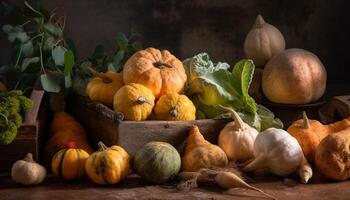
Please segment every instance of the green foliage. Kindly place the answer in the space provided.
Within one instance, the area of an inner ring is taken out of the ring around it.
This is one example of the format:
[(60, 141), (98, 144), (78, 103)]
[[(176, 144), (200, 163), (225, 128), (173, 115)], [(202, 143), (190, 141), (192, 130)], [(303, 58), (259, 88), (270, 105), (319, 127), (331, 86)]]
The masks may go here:
[(88, 68), (91, 67), (100, 72), (113, 71), (118, 72), (122, 71), (123, 66), (128, 59), (136, 52), (142, 49), (141, 45), (138, 41), (139, 35), (133, 28), (128, 37), (122, 33), (118, 33), (116, 39), (116, 48), (112, 55), (107, 55), (102, 45), (97, 45), (92, 55), (86, 59), (82, 61), (79, 65), (75, 67), (75, 72), (73, 81), (72, 85), (73, 91), (81, 95), (86, 96), (85, 88), (90, 79), (92, 78)]
[(22, 118), (21, 114), (31, 109), (33, 105), (32, 101), (23, 95), (22, 91), (16, 90), (12, 90), (12, 91), (0, 93), (0, 144), (8, 144), (13, 141), (17, 134), (17, 129), (21, 126), (22, 122)]
[(284, 126), (281, 121), (273, 115), (273, 113), (263, 106), (257, 104), (251, 96), (249, 96), (248, 92), (254, 73), (254, 63), (250, 60), (242, 60), (236, 63), (232, 71), (229, 71), (230, 67), (227, 63), (220, 63), (215, 64), (210, 60), (209, 55), (205, 53), (201, 53), (190, 59), (185, 60), (184, 63), (189, 80), (186, 91), (187, 95), (191, 97), (197, 108), (198, 112), (203, 118), (203, 113), (207, 118), (225, 117), (224, 112), (217, 105), (221, 104), (230, 107), (239, 112), (243, 120), (260, 131), (270, 127), (276, 127), (280, 128)]
[[(69, 48), (73, 46), (71, 40), (65, 39), (63, 33), (65, 22), (65, 17), (58, 16), (53, 10), (49, 10), (38, 3), (32, 5), (25, 1), (23, 7), (14, 7), (3, 2), (2, 5), (5, 15), (5, 20), (8, 24), (2, 25), (2, 30), (12, 44), (12, 61), (7, 65), (0, 67), (0, 80), (6, 83), (9, 89), (19, 89), (25, 91), (32, 89), (36, 80), (40, 78), (41, 84), (45, 85), (44, 90), (52, 92), (60, 92), (62, 89), (69, 88), (69, 85), (61, 86), (61, 80), (67, 80), (62, 83), (71, 83), (71, 74), (75, 61), (73, 51)], [(46, 77), (52, 75), (61, 77), (53, 80)]]

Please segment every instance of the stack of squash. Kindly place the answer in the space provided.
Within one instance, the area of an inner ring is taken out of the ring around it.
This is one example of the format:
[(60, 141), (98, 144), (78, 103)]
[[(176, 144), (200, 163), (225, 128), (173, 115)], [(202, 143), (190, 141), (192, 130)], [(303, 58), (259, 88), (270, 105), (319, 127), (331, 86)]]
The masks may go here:
[(109, 72), (103, 73), (99, 73), (92, 71), (95, 77), (89, 83), (86, 89), (87, 93), (91, 100), (113, 107), (115, 111), (123, 113), (126, 120), (130, 120), (137, 121), (149, 119), (164, 120), (195, 120), (196, 108), (190, 99), (182, 93), (187, 80), (186, 72), (181, 61), (174, 56), (169, 51), (165, 50), (161, 51), (154, 48), (147, 48), (136, 53), (128, 59), (124, 66), (122, 73)]

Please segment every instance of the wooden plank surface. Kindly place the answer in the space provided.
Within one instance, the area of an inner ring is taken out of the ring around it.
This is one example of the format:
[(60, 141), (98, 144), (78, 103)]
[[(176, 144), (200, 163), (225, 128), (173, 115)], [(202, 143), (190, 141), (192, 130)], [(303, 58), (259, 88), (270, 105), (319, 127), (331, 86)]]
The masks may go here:
[[(144, 182), (136, 175), (131, 175), (124, 182), (111, 186), (99, 186), (88, 180), (83, 180), (76, 182), (63, 182), (54, 177), (50, 176), (45, 180), (43, 184), (35, 187), (27, 187), (21, 186), (13, 182), (7, 174), (0, 177), (0, 199), (5, 200), (17, 200), (21, 199), (32, 200), (44, 200), (48, 199), (53, 200), (69, 199), (89, 200), (102, 199), (106, 200), (113, 199), (137, 199), (146, 200), (150, 199), (155, 200), (173, 200), (177, 199), (186, 200), (196, 200), (194, 199), (214, 200), (264, 199), (258, 193), (243, 189), (239, 189), (223, 190), (214, 185), (201, 185), (200, 188), (196, 188), (189, 191), (177, 191), (176, 186), (177, 182), (169, 183), (165, 185), (148, 185)], [(252, 183), (253, 186), (257, 187), (274, 196), (278, 199), (289, 200), (299, 199), (312, 200), (341, 200), (350, 198), (350, 181), (327, 183), (320, 183), (318, 182), (305, 185), (297, 183), (295, 180), (272, 177), (261, 176), (254, 179), (255, 183)]]

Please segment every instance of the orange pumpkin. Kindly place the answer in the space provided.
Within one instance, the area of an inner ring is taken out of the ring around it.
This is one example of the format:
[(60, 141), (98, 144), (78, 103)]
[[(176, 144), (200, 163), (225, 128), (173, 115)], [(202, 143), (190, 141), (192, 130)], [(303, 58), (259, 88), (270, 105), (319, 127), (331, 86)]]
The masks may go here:
[(56, 112), (54, 115), (53, 121), (51, 123), (50, 127), (50, 131), (52, 135), (59, 131), (69, 130), (74, 132), (83, 133), (85, 134), (85, 132), (83, 128), (72, 116), (65, 112)]
[(170, 51), (165, 50), (161, 51), (157, 49), (153, 48), (149, 48), (137, 52), (132, 56), (131, 56), (125, 64), (123, 70), (123, 79), (125, 84), (133, 83), (137, 83), (141, 84), (145, 86), (151, 90), (153, 94), (157, 99), (163, 95), (175, 93), (180, 93), (183, 91), (187, 78), (182, 62), (169, 52)]

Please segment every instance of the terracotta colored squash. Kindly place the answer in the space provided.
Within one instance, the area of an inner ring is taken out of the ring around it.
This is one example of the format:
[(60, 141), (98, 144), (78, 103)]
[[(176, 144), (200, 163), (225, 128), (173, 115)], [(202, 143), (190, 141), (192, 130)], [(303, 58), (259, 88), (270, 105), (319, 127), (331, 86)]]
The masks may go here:
[(82, 149), (90, 154), (94, 151), (89, 144), (85, 131), (82, 127), (73, 117), (68, 114), (64, 112), (59, 112), (54, 114), (53, 120), (51, 124), (51, 136), (48, 140), (45, 146), (44, 155), (44, 161), (48, 166), (51, 162), (52, 158), (55, 153), (64, 148), (66, 143), (71, 142), (75, 142), (78, 148)]
[(84, 177), (86, 173), (85, 172), (85, 165), (87, 158), (88, 160), (89, 154), (82, 149), (78, 149), (77, 150), (75, 142), (71, 142), (66, 144), (66, 147), (55, 154), (52, 159), (51, 166), (53, 174), (65, 180), (69, 181), (78, 179)]
[(138, 121), (145, 120), (152, 112), (154, 106), (154, 102), (155, 98), (150, 90), (141, 84), (131, 83), (120, 88), (114, 97), (114, 109), (115, 111), (123, 113), (124, 119), (129, 120)]
[(305, 104), (316, 101), (321, 98), (325, 91), (327, 75), (323, 65), (316, 55), (312, 54), (312, 53), (302, 49), (288, 49), (271, 58), (264, 68), (262, 80), (262, 87), (264, 95), (272, 102), (286, 104)]
[(55, 112), (54, 115), (53, 120), (50, 125), (50, 131), (51, 135), (54, 135), (56, 132), (61, 131), (69, 130), (74, 132), (81, 133), (85, 134), (85, 131), (79, 122), (76, 121), (72, 116), (65, 112)]
[(143, 85), (152, 90), (154, 96), (158, 99), (163, 95), (174, 93), (180, 93), (183, 91), (187, 78), (182, 62), (169, 52), (170, 51), (165, 50), (161, 51), (157, 49), (153, 48), (149, 48), (137, 52), (132, 56), (131, 56), (125, 64), (123, 70), (123, 79), (125, 84), (134, 83), (138, 83)]
[(172, 179), (177, 175), (180, 170), (181, 164), (181, 158), (179, 154), (175, 148), (171, 145), (167, 143), (163, 142), (150, 142), (145, 145), (135, 154), (134, 161), (134, 167), (137, 173), (144, 179), (149, 182), (159, 184), (164, 183)]
[(193, 126), (190, 130), (188, 140), (187, 138), (187, 143), (184, 154), (182, 158), (182, 170), (185, 171), (196, 172), (202, 168), (219, 167), (223, 167), (227, 165), (228, 161), (227, 157), (225, 153), (219, 146), (211, 144), (211, 143), (204, 139), (203, 135), (200, 132), (198, 126)]
[(91, 67), (90, 69), (95, 77), (88, 84), (86, 88), (86, 92), (89, 97), (92, 101), (95, 101), (111, 107), (113, 106), (113, 98), (116, 92), (124, 85), (123, 80), (123, 75), (115, 72), (109, 71), (105, 73), (99, 73), (94, 70)]
[(4, 92), (7, 91), (7, 88), (5, 84), (0, 81), (0, 92)]
[(252, 59), (255, 65), (259, 67), (263, 67), (268, 61), (271, 58), (275, 55), (281, 52), (285, 49), (285, 41), (283, 36), (277, 28), (270, 24), (264, 21), (263, 17), (259, 14), (256, 19), (255, 23), (247, 35), (245, 39), (244, 46), (244, 51), (247, 58)]
[(333, 133), (338, 132), (350, 126), (350, 117), (343, 120), (328, 125), (324, 125), (320, 122), (316, 120), (309, 120), (305, 112), (303, 112), (303, 119), (298, 120), (289, 126), (287, 130), (291, 135), (297, 139), (302, 149), (304, 154), (308, 161), (313, 162), (315, 157), (315, 153), (317, 148), (322, 140), (328, 135)]
[(180, 95), (176, 93), (172, 93), (174, 94), (164, 95), (158, 100), (154, 109), (154, 111), (156, 119), (161, 120), (167, 120), (171, 121), (182, 120), (195, 120), (196, 118), (196, 109), (194, 105), (190, 99), (186, 96), (184, 95)]
[(101, 141), (98, 145), (100, 150), (91, 155), (86, 162), (85, 168), (87, 174), (92, 181), (100, 185), (115, 184), (126, 178), (129, 172), (129, 156), (127, 152), (123, 148), (119, 146), (112, 146), (107, 148)]
[(316, 168), (326, 177), (333, 180), (342, 181), (346, 180), (350, 178), (350, 135), (350, 127), (343, 130), (332, 134), (323, 139), (319, 145), (316, 152), (315, 160)]

